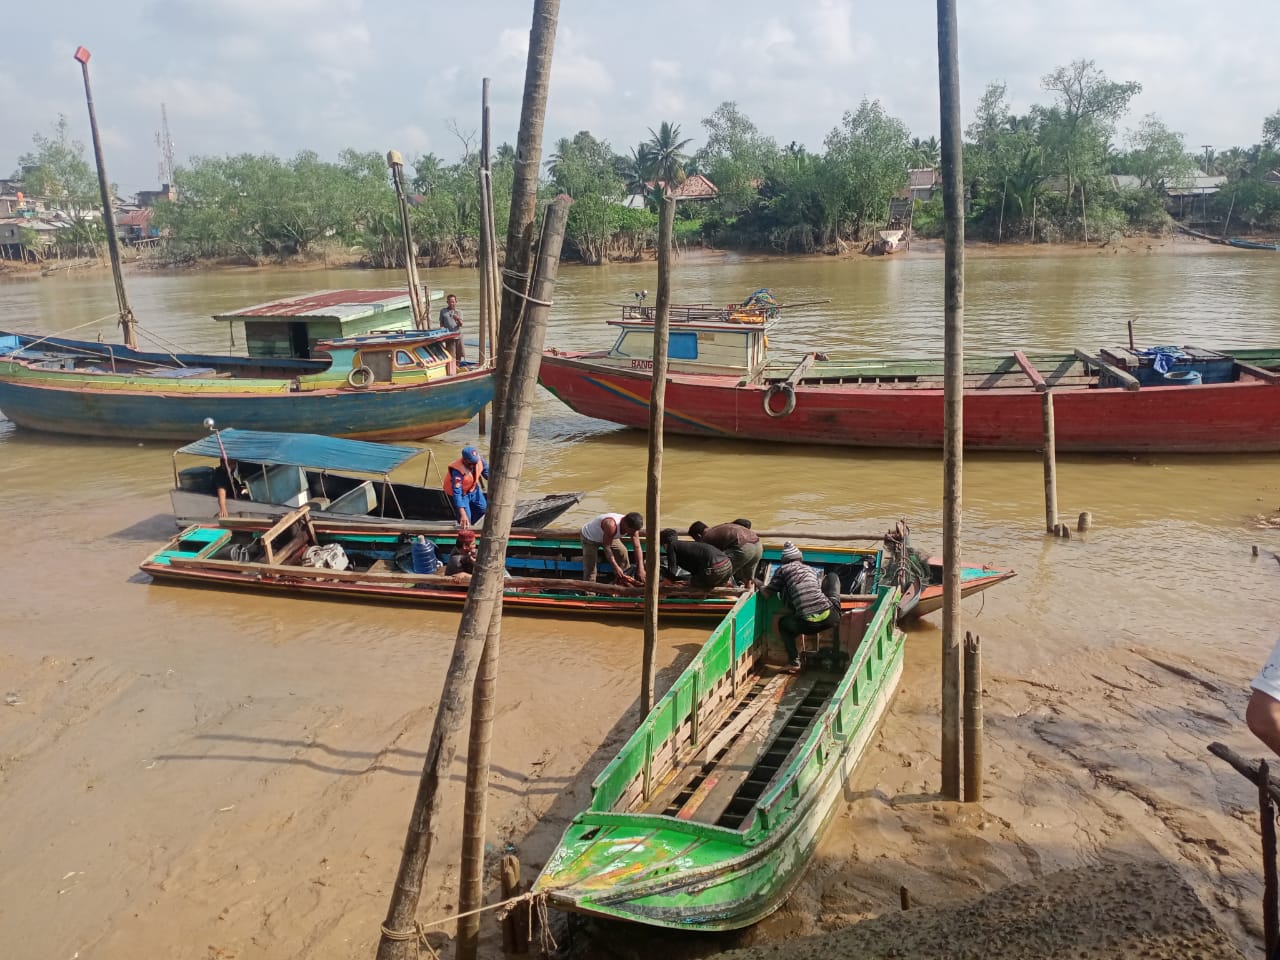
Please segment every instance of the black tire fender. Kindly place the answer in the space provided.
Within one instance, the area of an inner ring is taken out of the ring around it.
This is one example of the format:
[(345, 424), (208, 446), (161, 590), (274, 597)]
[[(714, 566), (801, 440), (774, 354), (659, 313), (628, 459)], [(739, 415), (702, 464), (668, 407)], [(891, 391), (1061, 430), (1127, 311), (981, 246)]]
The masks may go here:
[[(772, 418), (779, 418), (787, 416), (794, 411), (796, 404), (796, 397), (794, 386), (789, 382), (779, 382), (771, 385), (766, 391), (763, 397), (763, 408), (765, 413)], [(774, 398), (778, 393), (782, 393), (785, 398), (782, 409), (776, 409), (773, 402)]]

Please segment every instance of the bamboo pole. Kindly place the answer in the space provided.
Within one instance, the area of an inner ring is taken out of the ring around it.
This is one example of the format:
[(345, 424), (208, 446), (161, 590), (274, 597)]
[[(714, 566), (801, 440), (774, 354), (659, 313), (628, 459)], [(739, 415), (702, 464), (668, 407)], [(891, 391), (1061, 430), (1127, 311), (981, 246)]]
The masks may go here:
[[(377, 960), (414, 960), (418, 953), (415, 919), (434, 837), (433, 826), (440, 811), (440, 787), (456, 754), (459, 731), (468, 708), (466, 693), (473, 689), (492, 625), (500, 616), (507, 544), (527, 448), (527, 437), (551, 298), (557, 273), (569, 200), (560, 197), (549, 209), (541, 255), (543, 265), (527, 312), (523, 310), (524, 298), (512, 295), (504, 307), (510, 309), (511, 330), (519, 332), (518, 342), (511, 339), (500, 403), (495, 403), (495, 433), (497, 453), (491, 464), (490, 504), (472, 581), (437, 711), (399, 867), (377, 951)], [(537, 171), (540, 165), (541, 138), (559, 5), (558, 0), (535, 0), (519, 140), (523, 147), (520, 166), (533, 173), (532, 191), (524, 216), (517, 216), (514, 202), (508, 242), (508, 258), (526, 267), (530, 263)], [(476, 771), (477, 781), (487, 781), (487, 756), (482, 776)], [(475, 890), (460, 893), (479, 901)]]
[(668, 362), (670, 302), (670, 281), (675, 198), (665, 191), (661, 203), (657, 259), (658, 270), (648, 431), (648, 464), (646, 497), (647, 543), (644, 625), (640, 706), (641, 722), (653, 707), (655, 694), (656, 648), (657, 642), (660, 545), (661, 487), (664, 434), (665, 391)]
[(960, 799), (961, 572), (961, 537), (963, 445), (963, 408), (964, 218), (961, 120), (957, 38), (956, 0), (937, 0), (942, 182), (945, 233), (944, 290), (944, 500), (943, 521), (944, 589), (942, 645), (942, 794), (949, 799)]
[(425, 316), (419, 279), (416, 267), (416, 255), (412, 237), (403, 174), (403, 159), (398, 150), (388, 150), (386, 158), (396, 196), (400, 219), (403, 250), (405, 259), (406, 281), (409, 293), (415, 329), (426, 329), (428, 325)]
[(89, 78), (88, 63), (91, 55), (87, 48), (81, 46), (76, 49), (74, 56), (81, 66), (102, 206), (102, 214), (118, 306), (118, 323), (122, 328), (125, 347), (137, 350), (136, 320), (129, 305), (123, 280), (119, 249), (108, 181)]
[(964, 650), (964, 802), (981, 802), (983, 787), (983, 741), (982, 675), (980, 647), (980, 638), (966, 631)]
[(1047, 389), (1042, 395), (1043, 453), (1043, 466), (1046, 518), (1046, 532), (1054, 532), (1059, 522), (1057, 497), (1056, 448), (1053, 393)]

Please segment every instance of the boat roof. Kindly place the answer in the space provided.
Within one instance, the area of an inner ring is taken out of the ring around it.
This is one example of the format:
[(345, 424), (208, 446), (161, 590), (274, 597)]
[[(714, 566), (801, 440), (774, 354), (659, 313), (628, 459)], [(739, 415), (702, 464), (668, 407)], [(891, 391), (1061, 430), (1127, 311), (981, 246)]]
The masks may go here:
[(374, 290), (346, 289), (342, 290), (321, 290), (302, 295), (245, 307), (232, 312), (214, 315), (214, 320), (301, 319), (335, 319), (341, 321), (359, 320), (389, 311), (409, 309), (410, 297), (406, 291), (388, 289)]
[(427, 452), (424, 448), (411, 447), (337, 438), (322, 435), (245, 430), (227, 428), (210, 434), (181, 448), (176, 452), (220, 459), (225, 455), (228, 459), (270, 465), (296, 466), (313, 469), (383, 475), (411, 459)]

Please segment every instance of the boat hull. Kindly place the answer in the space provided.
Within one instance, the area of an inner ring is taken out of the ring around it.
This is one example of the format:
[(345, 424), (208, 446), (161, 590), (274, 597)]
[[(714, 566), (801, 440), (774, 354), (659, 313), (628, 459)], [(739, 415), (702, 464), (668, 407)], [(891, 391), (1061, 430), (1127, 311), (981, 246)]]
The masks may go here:
[(207, 390), (167, 390), (148, 384), (146, 389), (123, 389), (59, 384), (55, 378), (0, 378), (0, 411), (19, 427), (46, 432), (102, 438), (192, 440), (205, 434), (204, 418), (248, 429), (283, 432), (305, 432), (371, 440), (423, 439), (467, 424), (493, 397), (492, 373), (484, 369), (441, 380), (358, 389), (338, 387), (296, 392), (253, 393)]
[[(865, 750), (879, 727), (902, 675), (904, 642), (901, 633), (887, 628), (892, 612), (880, 610), (854, 659), (780, 777), (765, 790), (749, 824), (740, 831), (669, 814), (606, 812), (594, 801), (591, 809), (577, 817), (533, 887), (559, 909), (681, 930), (716, 931), (739, 929), (757, 922), (778, 908), (798, 883)], [(695, 660), (640, 730), (592, 786), (596, 798), (618, 787), (617, 773), (627, 771), (627, 755), (638, 752), (647, 737), (656, 753), (667, 728), (667, 715), (675, 711), (678, 726), (691, 694), (695, 702), (713, 681)], [(708, 652), (716, 655), (714, 634)]]
[[(942, 387), (923, 384), (889, 388), (853, 383), (798, 383), (794, 389), (795, 405), (789, 414), (775, 417), (764, 412), (768, 386), (734, 377), (672, 373), (666, 385), (664, 428), (669, 433), (708, 437), (844, 446), (939, 449), (944, 440), (944, 397)], [(1235, 382), (1180, 386), (1146, 386), (1134, 391), (1116, 387), (1071, 387), (1054, 390), (1055, 441), (1058, 452), (1165, 452), (1210, 453), (1280, 451), (1280, 383), (1246, 376)], [(579, 413), (637, 429), (647, 429), (651, 378), (645, 370), (624, 368), (563, 355), (544, 355), (539, 380), (560, 400)], [(1043, 448), (1043, 397), (1028, 384), (1025, 388), (966, 389), (964, 396), (964, 443), (967, 448), (1000, 451), (1029, 451)], [(785, 408), (781, 400), (774, 399), (775, 412)]]

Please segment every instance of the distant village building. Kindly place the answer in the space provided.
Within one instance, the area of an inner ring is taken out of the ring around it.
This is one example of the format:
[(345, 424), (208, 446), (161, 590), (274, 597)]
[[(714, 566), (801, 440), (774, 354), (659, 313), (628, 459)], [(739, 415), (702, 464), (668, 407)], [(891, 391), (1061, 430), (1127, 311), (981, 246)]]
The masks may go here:
[(172, 202), (176, 201), (176, 191), (173, 185), (166, 183), (158, 190), (144, 190), (137, 193), (135, 198), (137, 207), (150, 208), (160, 201)]
[[(709, 178), (701, 174), (693, 174), (677, 185), (672, 194), (676, 202), (712, 200), (718, 196), (718, 189)], [(623, 205), (629, 208), (640, 209), (646, 206), (646, 197), (641, 194), (631, 194), (622, 201)], [(646, 187), (651, 191), (657, 188), (665, 188), (665, 182), (647, 182)]]

